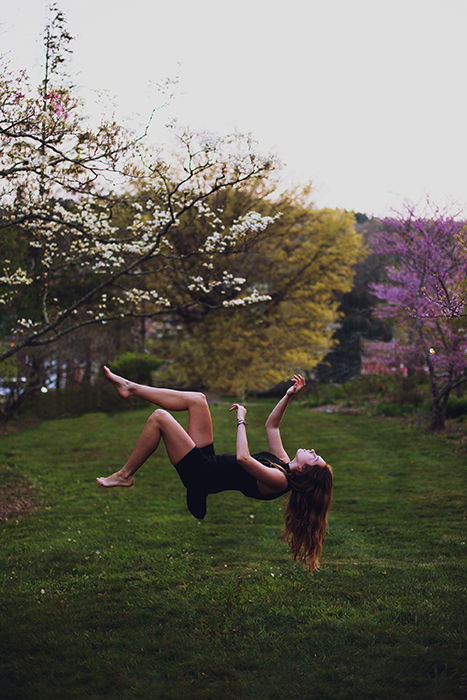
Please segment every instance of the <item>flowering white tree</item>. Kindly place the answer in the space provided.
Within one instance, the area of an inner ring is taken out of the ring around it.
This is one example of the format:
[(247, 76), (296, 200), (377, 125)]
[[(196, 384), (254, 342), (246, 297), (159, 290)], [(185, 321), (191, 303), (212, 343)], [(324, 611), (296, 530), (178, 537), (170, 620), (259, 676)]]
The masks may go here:
[[(38, 90), (32, 89), (25, 74), (16, 75), (3, 71), (0, 81), (0, 146), (3, 156), (0, 171), (0, 230), (2, 234), (2, 269), (0, 273), (3, 347), (0, 352), (1, 361), (26, 348), (49, 344), (83, 326), (125, 317), (164, 315), (183, 305), (202, 304), (207, 289), (216, 288), (220, 305), (250, 303), (264, 298), (246, 279), (212, 278), (210, 262), (214, 255), (228, 255), (266, 229), (273, 219), (251, 211), (227, 226), (204, 204), (214, 193), (265, 173), (272, 167), (271, 159), (257, 157), (249, 139), (238, 135), (219, 138), (170, 127), (176, 148), (171, 162), (144, 150), (140, 139), (132, 136), (113, 120), (103, 121), (97, 129), (90, 128), (82, 115), (82, 106), (57, 73), (69, 39), (62, 15), (55, 9), (45, 34), (46, 64), (44, 80)], [(199, 273), (186, 283), (186, 297), (169, 298), (144, 284), (146, 267), (158, 260), (160, 270), (174, 255), (199, 258)], [(181, 253), (173, 250), (179, 222), (189, 211), (205, 218), (206, 238)], [(147, 194), (143, 205), (136, 201), (131, 189), (134, 183)], [(118, 214), (125, 210), (124, 224)]]
[[(84, 116), (84, 108), (60, 72), (71, 39), (61, 12), (52, 4), (51, 17), (44, 34), (45, 56), (44, 77), (39, 88), (32, 87), (26, 73), (14, 74), (5, 65), (0, 78), (0, 324), (0, 357), (3, 378), (14, 373), (10, 358), (24, 356), (30, 349), (48, 345), (83, 327), (129, 317), (162, 317), (186, 307), (206, 304), (206, 290), (216, 289), (217, 305), (254, 303), (265, 298), (248, 280), (222, 274), (215, 279), (211, 261), (217, 254), (227, 257), (265, 231), (273, 219), (251, 211), (225, 225), (206, 204), (219, 191), (263, 175), (273, 167), (272, 159), (258, 156), (249, 138), (239, 135), (216, 137), (168, 125), (173, 144), (169, 157), (145, 149), (142, 137), (133, 136), (112, 118), (93, 129)], [(186, 282), (184, 294), (168, 295), (146, 281), (149, 268), (163, 273), (165, 264), (183, 263), (183, 258), (198, 259), (197, 274)], [(181, 219), (193, 215), (204, 218), (205, 235), (180, 251), (175, 244)]]

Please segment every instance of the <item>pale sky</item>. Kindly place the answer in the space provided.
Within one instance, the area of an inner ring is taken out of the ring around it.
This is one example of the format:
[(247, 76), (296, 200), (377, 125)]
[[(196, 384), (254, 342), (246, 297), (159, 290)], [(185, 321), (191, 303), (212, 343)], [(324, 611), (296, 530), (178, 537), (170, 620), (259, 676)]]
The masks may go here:
[[(466, 93), (467, 45), (467, 0), (210, 0), (57, 0), (67, 18), (69, 31), (74, 36), (72, 66), (74, 80), (90, 111), (115, 107), (118, 120), (134, 126), (144, 123), (153, 107), (160, 103), (154, 86), (169, 76), (180, 76), (178, 95), (170, 107), (160, 110), (149, 135), (156, 143), (164, 123), (173, 116), (191, 127), (223, 134), (235, 130), (252, 133), (264, 153), (272, 151), (286, 164), (282, 180), (289, 185), (313, 182), (315, 205), (344, 208), (382, 216), (401, 209), (405, 201), (422, 204), (425, 198), (467, 216), (467, 97)], [(14, 66), (24, 67), (39, 80), (38, 65), (42, 58), (41, 34), (47, 14), (45, 0), (2, 0), (0, 14), (0, 54), (6, 54)]]

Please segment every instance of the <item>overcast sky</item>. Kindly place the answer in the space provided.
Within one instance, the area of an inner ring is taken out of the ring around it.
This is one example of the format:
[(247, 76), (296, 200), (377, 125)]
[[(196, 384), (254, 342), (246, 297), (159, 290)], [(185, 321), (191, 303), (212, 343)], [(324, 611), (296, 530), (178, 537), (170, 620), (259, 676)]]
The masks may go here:
[[(405, 201), (422, 202), (427, 195), (435, 202), (467, 213), (467, 98), (466, 94), (467, 42), (467, 0), (228, 0), (58, 0), (75, 39), (72, 66), (75, 83), (93, 111), (99, 91), (106, 90), (99, 104), (116, 108), (119, 120), (141, 125), (158, 102), (154, 86), (168, 76), (180, 75), (178, 95), (170, 109), (160, 111), (150, 137), (157, 140), (160, 125), (172, 115), (195, 128), (222, 133), (235, 129), (253, 134), (263, 151), (274, 151), (285, 164), (284, 179), (289, 184), (313, 182), (317, 206), (342, 207), (381, 216), (400, 209)], [(0, 52), (38, 78), (42, 55), (41, 34), (47, 14), (45, 0), (17, 0), (0, 3)]]

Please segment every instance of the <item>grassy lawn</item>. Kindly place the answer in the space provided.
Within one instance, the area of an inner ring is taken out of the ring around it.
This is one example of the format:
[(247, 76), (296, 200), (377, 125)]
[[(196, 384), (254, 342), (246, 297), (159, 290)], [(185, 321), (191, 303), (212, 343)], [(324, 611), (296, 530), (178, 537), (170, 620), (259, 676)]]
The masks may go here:
[[(138, 411), (110, 416), (102, 414), (45, 422), (32, 429), (0, 438), (0, 471), (3, 482), (28, 479), (41, 507), (0, 523), (1, 623), (1, 698), (162, 698), (173, 699), (416, 698), (444, 700), (463, 697), (462, 660), (465, 621), (465, 566), (462, 561), (467, 539), (462, 507), (465, 488), (460, 450), (444, 438), (420, 433), (397, 422), (384, 419), (320, 413), (296, 403), (290, 406), (283, 428), (285, 448), (316, 447), (334, 467), (336, 483), (323, 569), (313, 577), (291, 559), (279, 539), (283, 501), (259, 502), (232, 492), (209, 496), (207, 518), (200, 524), (186, 511), (183, 489), (162, 448), (141, 471), (134, 489), (98, 489), (93, 477), (109, 473), (123, 462), (149, 411)], [(235, 422), (225, 406), (213, 406), (217, 452), (231, 452), (234, 446)], [(252, 450), (265, 449), (262, 426), (271, 404), (267, 402), (249, 408), (249, 437)]]

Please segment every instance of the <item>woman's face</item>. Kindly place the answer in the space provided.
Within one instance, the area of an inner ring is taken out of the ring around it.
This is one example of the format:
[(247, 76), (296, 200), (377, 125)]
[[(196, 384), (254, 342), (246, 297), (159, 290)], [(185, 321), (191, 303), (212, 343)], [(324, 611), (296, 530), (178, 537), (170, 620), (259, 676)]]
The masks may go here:
[(323, 467), (326, 466), (326, 463), (320, 455), (318, 455), (314, 449), (309, 450), (301, 448), (297, 450), (294, 460), (298, 466), (294, 467), (300, 470), (306, 465), (318, 465)]

